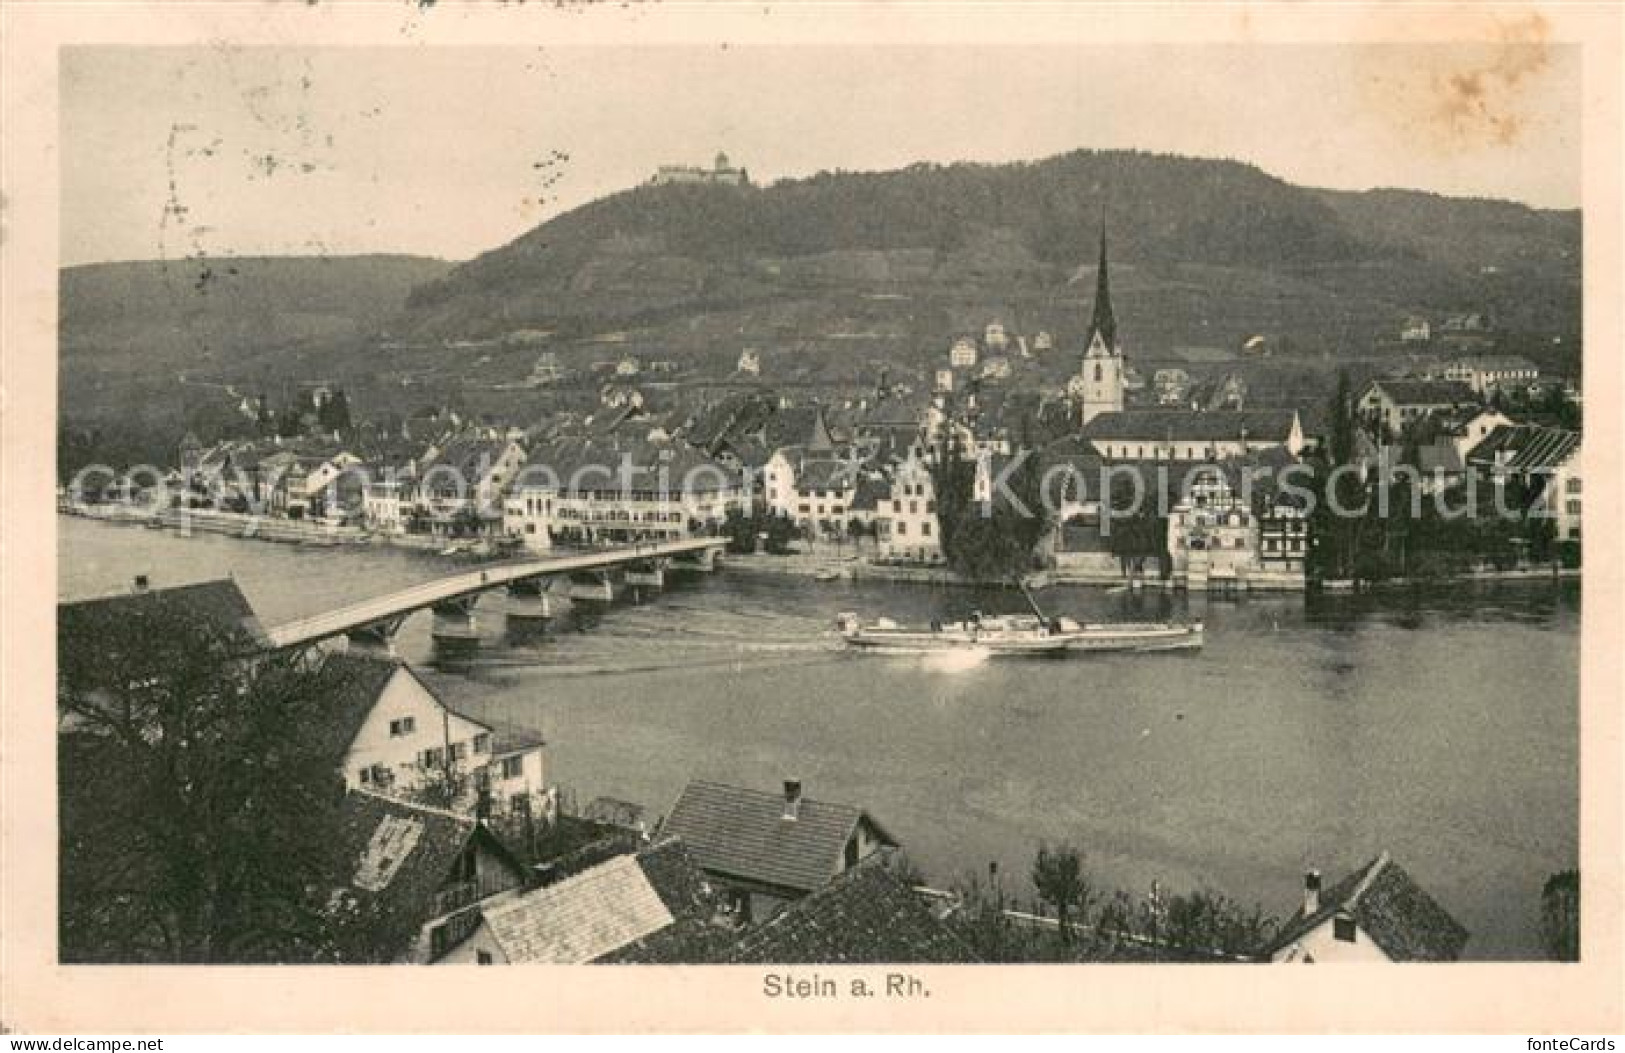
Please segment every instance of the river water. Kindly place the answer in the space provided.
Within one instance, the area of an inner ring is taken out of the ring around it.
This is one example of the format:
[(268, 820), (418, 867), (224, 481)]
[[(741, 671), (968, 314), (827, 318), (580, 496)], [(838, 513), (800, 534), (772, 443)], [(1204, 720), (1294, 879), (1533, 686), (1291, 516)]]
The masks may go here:
[[(1061, 661), (884, 658), (843, 653), (829, 629), (842, 610), (917, 620), (1022, 607), (1019, 595), (925, 586), (811, 580), (726, 570), (635, 604), (623, 604), (519, 646), (504, 641), (500, 595), (482, 599), (478, 615), (484, 644), (470, 667), (425, 675), (445, 698), (478, 714), (536, 727), (548, 737), (552, 777), (585, 801), (602, 794), (640, 802), (658, 817), (692, 777), (773, 789), (786, 777), (800, 777), (808, 795), (865, 805), (937, 885), (998, 860), (1005, 890), (1026, 899), (1029, 863), (1041, 840), (1077, 843), (1098, 883), (1144, 893), (1155, 879), (1174, 891), (1209, 885), (1282, 917), (1295, 906), (1305, 867), (1320, 867), (1330, 883), (1385, 848), (1473, 934), (1467, 955), (1487, 959), (1539, 957), (1539, 894), (1547, 874), (1577, 864), (1579, 586), (1546, 583), (1454, 586), (1426, 596), (1213, 599), (1056, 587), (1040, 594), (1046, 609), (1087, 618), (1201, 617), (1207, 625), (1207, 647), (1195, 654), (1094, 656)], [(69, 600), (121, 590), (140, 572), (159, 587), (232, 574), (267, 625), (417, 583), (449, 570), (436, 556), (364, 547), (326, 550), (204, 535), (188, 539), (134, 527), (59, 517), (59, 596)], [(431, 663), (430, 614), (407, 622), (396, 648), (409, 662)]]

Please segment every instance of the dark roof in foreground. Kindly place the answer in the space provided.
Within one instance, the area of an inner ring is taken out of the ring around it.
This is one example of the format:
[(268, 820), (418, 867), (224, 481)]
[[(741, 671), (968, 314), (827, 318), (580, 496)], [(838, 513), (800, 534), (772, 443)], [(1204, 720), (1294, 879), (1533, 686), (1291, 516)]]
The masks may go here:
[(1377, 945), (1394, 961), (1457, 961), (1470, 934), (1401, 868), (1385, 851), (1369, 863), (1344, 878), (1322, 895), (1319, 910), (1305, 918), (1301, 909), (1284, 924), (1281, 931), (1266, 949), (1266, 955), (1272, 955), (1339, 913), (1346, 911)]
[(432, 916), (435, 894), (449, 878), (454, 863), (479, 829), (473, 819), (355, 789), (346, 795), (342, 819), (339, 885), (346, 888), (377, 912), (379, 951), (384, 958), (398, 955)]
[(189, 624), (204, 626), (218, 635), (223, 647), (244, 654), (267, 648), (270, 643), (247, 598), (233, 579), (227, 578), (167, 588), (145, 590), (58, 605), (58, 637), (63, 643), (92, 650), (108, 639), (111, 630), (124, 637), (144, 623), (151, 626), (152, 634), (172, 634), (178, 626)]
[(696, 780), (685, 788), (662, 827), (662, 834), (681, 837), (703, 870), (796, 891), (810, 891), (824, 886), (841, 867), (843, 849), (861, 821), (868, 820), (883, 842), (895, 844), (874, 820), (856, 806), (802, 799), (795, 820), (784, 819), (784, 798), (779, 794)]
[(762, 924), (746, 929), (727, 959), (733, 963), (786, 964), (974, 963), (980, 960), (972, 948), (901, 879), (876, 861), (850, 869), (824, 888), (793, 903)]
[(334, 767), (339, 766), (388, 683), (404, 666), (396, 659), (344, 654), (330, 654), (324, 658), (320, 669), (315, 675), (316, 688), (323, 701), (321, 722), (308, 730), (309, 743), (331, 756)]

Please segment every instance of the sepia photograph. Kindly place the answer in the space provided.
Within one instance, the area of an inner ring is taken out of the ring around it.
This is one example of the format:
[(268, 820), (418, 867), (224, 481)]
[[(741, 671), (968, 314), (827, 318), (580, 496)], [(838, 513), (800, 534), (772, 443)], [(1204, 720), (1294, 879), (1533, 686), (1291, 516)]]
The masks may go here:
[[(34, 845), (55, 877), (46, 956), (61, 976), (97, 966), (312, 966), (596, 966), (630, 986), (656, 966), (743, 966), (751, 999), (918, 1001), (933, 996), (927, 966), (1217, 965), (1269, 984), (1288, 966), (1501, 963), (1580, 963), (1602, 932), (1582, 895), (1582, 629), (1600, 556), (1585, 510), (1598, 476), (1589, 446), (1588, 373), (1585, 47), (1535, 8), (1499, 8), (1459, 39), (1055, 38), (992, 43), (926, 34), (793, 42), (748, 33), (571, 43), (436, 41), (461, 4), (392, 7), (395, 40), (241, 39), (211, 28), (182, 42), (71, 41), (55, 51), (54, 290), (54, 401), (31, 440), (54, 469), (54, 565), (55, 611), (33, 613), (56, 686), (50, 825)], [(1603, 915), (1618, 926), (1618, 858)], [(549, 20), (610, 17), (557, 4)]]

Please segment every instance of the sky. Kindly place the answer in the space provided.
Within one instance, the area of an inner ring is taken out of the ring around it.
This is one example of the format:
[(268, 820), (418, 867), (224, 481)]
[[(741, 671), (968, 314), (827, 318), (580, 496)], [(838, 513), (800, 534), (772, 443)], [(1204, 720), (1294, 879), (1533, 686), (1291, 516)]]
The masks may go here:
[(1034, 160), (1079, 148), (1128, 148), (1246, 161), (1295, 184), (1350, 189), (1396, 186), (1571, 209), (1580, 195), (1579, 49), (1511, 40), (1492, 45), (1229, 45), (842, 47), (697, 46), (532, 48), (71, 48), (62, 57), (62, 263), (182, 256), (397, 252), (461, 260), (500, 246), (553, 215), (647, 180), (660, 164), (705, 164), (723, 150), (759, 184), (829, 170), (887, 170), (918, 162)]

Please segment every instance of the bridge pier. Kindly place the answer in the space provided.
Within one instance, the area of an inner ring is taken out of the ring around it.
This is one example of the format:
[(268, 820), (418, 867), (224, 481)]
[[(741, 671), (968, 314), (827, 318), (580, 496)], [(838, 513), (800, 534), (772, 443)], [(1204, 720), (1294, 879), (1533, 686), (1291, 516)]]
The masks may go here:
[(611, 603), (621, 595), (625, 587), (625, 579), (611, 570), (596, 570), (577, 571), (570, 573), (568, 595), (572, 601), (580, 601), (602, 603), (606, 604)]
[(707, 548), (698, 552), (681, 554), (670, 558), (670, 567), (673, 572), (690, 574), (715, 572), (720, 565), (719, 548)]
[(670, 561), (666, 559), (657, 558), (629, 563), (625, 573), (626, 584), (643, 589), (657, 591), (664, 587), (666, 570)]
[(551, 578), (533, 578), (512, 582), (507, 586), (508, 598), (505, 616), (506, 635), (512, 640), (522, 640), (541, 635), (549, 621), (556, 617), (552, 597), (547, 593)]
[(394, 640), (409, 614), (403, 613), (348, 630), (345, 634), (347, 641), (347, 650), (354, 653), (365, 654), (381, 657), (395, 657)]
[(476, 618), (474, 612), (479, 594), (470, 594), (437, 602), (432, 605), (433, 621), (431, 636), (437, 651), (448, 658), (477, 650), (479, 641)]

